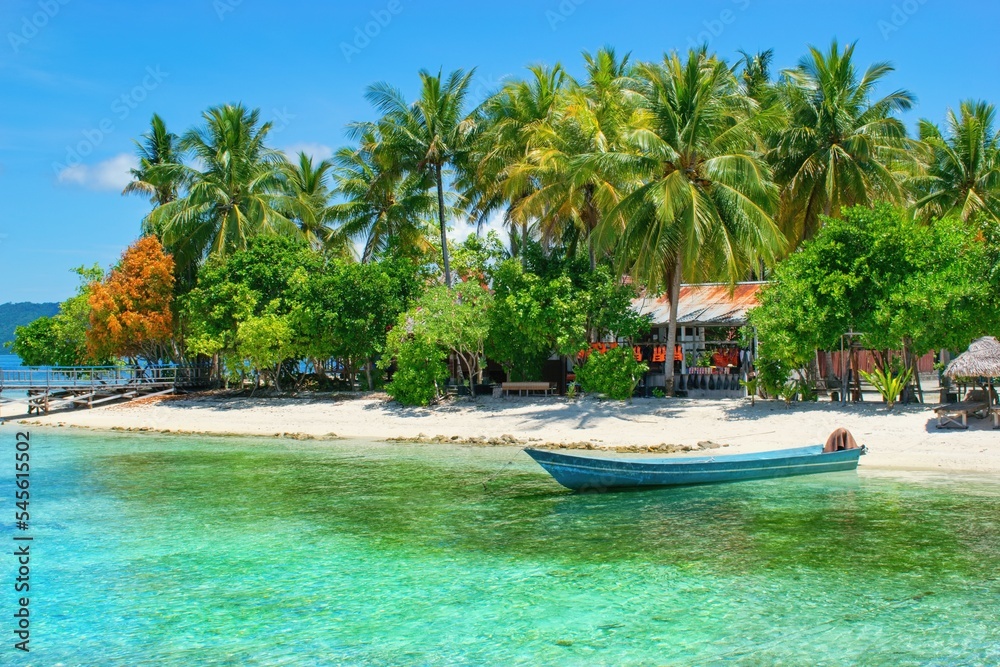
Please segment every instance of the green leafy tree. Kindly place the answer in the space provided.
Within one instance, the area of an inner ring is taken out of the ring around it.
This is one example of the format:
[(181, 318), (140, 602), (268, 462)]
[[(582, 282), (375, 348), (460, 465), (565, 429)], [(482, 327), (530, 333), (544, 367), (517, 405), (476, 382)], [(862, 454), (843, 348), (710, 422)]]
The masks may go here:
[(584, 348), (587, 342), (586, 312), (578, 308), (579, 295), (568, 275), (545, 279), (524, 271), (519, 263), (509, 259), (499, 267), (494, 282), (494, 303), (489, 312), (489, 336), (486, 347), (486, 355), (500, 363), (510, 380), (534, 380), (539, 378), (545, 360), (553, 354), (571, 355)]
[(313, 362), (318, 372), (323, 373), (328, 359), (339, 359), (351, 383), (359, 368), (364, 368), (369, 390), (374, 389), (373, 364), (384, 352), (387, 332), (422, 289), (422, 277), (415, 266), (407, 260), (382, 260), (365, 264), (338, 261), (327, 264), (322, 271), (312, 273), (294, 289), (292, 315), (295, 329), (300, 339), (300, 348)]
[(239, 366), (237, 333), (242, 322), (265, 315), (288, 316), (296, 307), (295, 293), (299, 286), (307, 281), (310, 275), (319, 274), (323, 268), (323, 258), (301, 239), (273, 236), (258, 236), (251, 240), (248, 247), (227, 257), (213, 257), (199, 270), (197, 286), (185, 296), (182, 310), (188, 350), (190, 354), (221, 355), (228, 359), (229, 365)]
[[(386, 389), (394, 396), (436, 396), (439, 392), (440, 369), (437, 364), (451, 355), (457, 360), (459, 378), (471, 384), (482, 382), (482, 365), (489, 328), (488, 313), (493, 303), (493, 296), (485, 287), (475, 282), (459, 282), (451, 288), (441, 285), (430, 287), (410, 309), (400, 315), (395, 326), (388, 336), (386, 356), (380, 362), (381, 368), (389, 368), (394, 359), (405, 374), (394, 379)], [(426, 383), (421, 387), (413, 386), (416, 381)], [(403, 402), (425, 403), (428, 401), (405, 401), (399, 398)]]
[(582, 366), (577, 369), (576, 375), (583, 391), (601, 394), (614, 400), (627, 400), (631, 398), (639, 382), (648, 369), (648, 365), (635, 359), (632, 349), (626, 346), (621, 346), (602, 353), (593, 353)]
[(237, 351), (241, 360), (245, 359), (257, 375), (258, 383), (263, 378), (265, 385), (269, 379), (273, 383), (277, 391), (281, 392), (280, 377), (281, 366), (285, 360), (296, 356), (295, 333), (287, 317), (269, 313), (259, 316), (253, 316), (239, 323), (236, 336)]
[(382, 359), (379, 363), (382, 368), (390, 369), (395, 362), (395, 371), (391, 381), (385, 389), (392, 398), (405, 405), (427, 405), (439, 398), (442, 388), (448, 377), (447, 354), (440, 345), (425, 337), (413, 334), (404, 318), (399, 325), (389, 333), (387, 341), (388, 356)]
[(791, 369), (807, 366), (817, 350), (839, 349), (842, 334), (848, 331), (864, 332), (863, 345), (879, 353), (875, 360), (883, 370), (888, 362), (888, 350), (902, 350), (908, 362), (933, 349), (964, 349), (972, 339), (1000, 328), (1000, 319), (991, 299), (997, 287), (990, 276), (996, 261), (995, 249), (984, 239), (969, 234), (966, 225), (957, 220), (943, 220), (931, 226), (918, 224), (887, 204), (871, 209), (858, 206), (844, 211), (843, 220), (828, 219), (816, 237), (776, 267), (773, 283), (761, 291), (760, 304), (749, 315), (761, 341), (761, 357)]

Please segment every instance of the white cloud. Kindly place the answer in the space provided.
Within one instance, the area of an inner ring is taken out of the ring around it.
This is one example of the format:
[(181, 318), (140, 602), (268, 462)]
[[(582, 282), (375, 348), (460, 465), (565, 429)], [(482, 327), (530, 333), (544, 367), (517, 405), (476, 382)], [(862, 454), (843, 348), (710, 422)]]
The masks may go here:
[(305, 142), (291, 145), (282, 150), (293, 162), (297, 161), (299, 153), (303, 152), (312, 157), (315, 162), (325, 160), (333, 156), (334, 151), (331, 147), (322, 144)]
[(58, 183), (81, 186), (94, 190), (114, 190), (121, 191), (131, 180), (130, 170), (137, 167), (138, 163), (136, 156), (127, 153), (123, 153), (93, 165), (79, 164), (66, 167), (60, 171), (57, 177)]
[[(476, 225), (468, 223), (467, 219), (461, 218), (459, 219), (453, 219), (450, 224), (451, 231), (449, 233), (449, 246), (453, 243), (460, 243), (470, 236), (476, 234)], [(491, 231), (496, 231), (505, 247), (509, 246), (509, 235), (508, 230), (503, 223), (504, 212), (500, 211), (493, 213), (482, 227), (481, 235), (485, 236)]]

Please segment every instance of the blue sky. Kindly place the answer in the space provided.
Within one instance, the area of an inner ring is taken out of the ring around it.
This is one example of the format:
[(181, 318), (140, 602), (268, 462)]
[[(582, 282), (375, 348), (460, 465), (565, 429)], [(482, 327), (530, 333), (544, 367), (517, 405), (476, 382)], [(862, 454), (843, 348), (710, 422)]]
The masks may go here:
[(775, 49), (777, 69), (793, 66), (811, 44), (826, 47), (832, 39), (858, 42), (859, 63), (890, 60), (897, 68), (885, 88), (906, 87), (918, 96), (918, 107), (906, 117), (911, 128), (919, 116), (941, 121), (947, 107), (969, 97), (1000, 101), (999, 57), (995, 34), (1000, 7), (992, 2), (958, 3), (933, 0), (779, 2), (763, 0), (706, 0), (696, 3), (577, 0), (490, 3), (389, 0), (334, 2), (242, 0), (3, 0), (0, 9), (0, 302), (61, 300), (71, 294), (77, 281), (69, 269), (82, 264), (110, 265), (136, 236), (148, 202), (119, 195), (133, 152), (132, 139), (146, 130), (151, 113), (159, 113), (178, 134), (197, 122), (205, 107), (240, 100), (276, 123), (271, 143), (278, 148), (304, 149), (322, 156), (345, 142), (344, 124), (373, 117), (362, 95), (369, 82), (386, 79), (413, 95), (419, 69), (478, 67), (476, 89), (481, 95), (533, 63), (563, 63), (573, 74), (581, 71), (579, 53), (608, 44), (639, 59), (658, 59), (664, 51), (704, 42), (726, 58), (740, 50)]

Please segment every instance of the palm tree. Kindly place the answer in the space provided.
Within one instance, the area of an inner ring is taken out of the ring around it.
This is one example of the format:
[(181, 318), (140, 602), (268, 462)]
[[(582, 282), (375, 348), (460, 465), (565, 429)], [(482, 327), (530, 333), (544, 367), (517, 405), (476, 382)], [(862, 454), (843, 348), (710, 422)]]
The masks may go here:
[(211, 253), (223, 255), (245, 247), (253, 235), (266, 232), (296, 234), (296, 226), (281, 212), (293, 209), (294, 200), (285, 193), (283, 166), (287, 163), (282, 153), (266, 146), (265, 141), (272, 123), (261, 123), (259, 110), (249, 110), (241, 105), (225, 105), (208, 109), (203, 115), (206, 125), (186, 131), (179, 143), (179, 148), (192, 157), (191, 166), (177, 162), (156, 166), (155, 178), (177, 179), (187, 184), (186, 195), (157, 208), (143, 221), (146, 231), (156, 233), (174, 256), (180, 267), (190, 267)]
[(314, 250), (320, 250), (333, 240), (332, 230), (329, 225), (330, 219), (329, 202), (332, 194), (327, 184), (333, 164), (325, 159), (314, 165), (312, 157), (302, 151), (298, 156), (298, 163), (283, 165), (287, 193), (291, 197), (290, 208), (286, 213), (299, 229), (301, 234)]
[[(769, 130), (776, 115), (760, 112), (757, 103), (743, 91), (731, 69), (703, 49), (689, 52), (685, 62), (675, 53), (668, 55), (661, 64), (644, 63), (637, 66), (636, 85), (641, 107), (640, 121), (627, 136), (633, 150), (590, 157), (604, 168), (634, 174), (644, 183), (627, 195), (602, 223), (597, 240), (603, 245), (616, 245), (620, 267), (652, 290), (668, 288), (671, 308), (667, 348), (672, 351), (676, 342), (677, 304), (683, 275), (698, 279), (725, 277), (733, 284), (758, 260), (773, 262), (784, 249), (784, 238), (772, 218), (779, 194), (766, 165), (756, 150), (760, 132)], [(673, 392), (673, 372), (668, 372), (668, 391)]]
[[(401, 171), (418, 175), (429, 174), (436, 189), (445, 283), (451, 287), (452, 282), (447, 241), (446, 211), (444, 189), (445, 169), (460, 162), (472, 143), (475, 129), (474, 118), (466, 111), (466, 101), (474, 71), (455, 70), (444, 80), (441, 71), (436, 75), (420, 70), (421, 90), (418, 100), (409, 105), (398, 89), (383, 82), (369, 86), (365, 96), (383, 116), (377, 123), (381, 140), (375, 150), (379, 159)], [(353, 127), (356, 137), (368, 131), (368, 124), (357, 124)]]
[(594, 54), (584, 53), (587, 75), (583, 83), (572, 81), (569, 91), (560, 97), (561, 104), (549, 120), (535, 129), (526, 169), (541, 187), (519, 201), (515, 209), (516, 215), (534, 217), (540, 221), (543, 238), (573, 238), (586, 240), (592, 271), (596, 268), (597, 257), (592, 235), (606, 213), (618, 204), (623, 184), (610, 177), (602, 161), (582, 158), (622, 150), (623, 129), (629, 126), (634, 109), (628, 89), (631, 66), (628, 55), (619, 58), (613, 49), (605, 47)]
[(460, 181), (464, 196), (478, 224), (482, 225), (494, 212), (503, 210), (504, 222), (510, 229), (511, 256), (521, 255), (522, 263), (527, 260), (524, 251), (529, 235), (530, 216), (523, 213), (517, 206), (542, 186), (528, 161), (536, 134), (552, 117), (559, 104), (568, 78), (560, 64), (553, 67), (530, 66), (531, 76), (527, 81), (512, 81), (484, 103), (479, 121), (482, 128)]
[(167, 131), (164, 120), (155, 113), (151, 120), (151, 128), (149, 132), (142, 135), (143, 141), (135, 141), (139, 163), (138, 168), (129, 170), (133, 179), (123, 190), (123, 195), (137, 194), (147, 196), (155, 207), (164, 205), (176, 199), (181, 185), (177, 178), (165, 178), (162, 173), (157, 173), (157, 168), (163, 165), (179, 162), (178, 136)]
[(340, 223), (336, 233), (340, 238), (363, 241), (361, 261), (365, 263), (393, 249), (426, 253), (431, 247), (426, 234), (435, 206), (435, 199), (431, 192), (429, 177), (426, 173), (403, 174), (385, 167), (373, 151), (381, 142), (374, 127), (362, 137), (358, 149), (342, 148), (334, 156), (335, 167), (333, 174), (335, 194), (342, 200), (330, 207), (330, 219)]
[(922, 168), (912, 182), (917, 198), (914, 204), (915, 215), (926, 219), (954, 214), (967, 221), (978, 215), (984, 215), (995, 221), (1000, 221), (1000, 135), (994, 128), (996, 113), (994, 105), (981, 101), (965, 101), (960, 104), (958, 116), (950, 108), (947, 114), (947, 134), (943, 133), (938, 126), (927, 120), (920, 120), (918, 151), (921, 155)]
[(778, 222), (794, 244), (812, 237), (820, 225), (820, 215), (839, 217), (842, 208), (858, 204), (866, 205), (877, 199), (902, 202), (905, 195), (900, 185), (900, 168), (905, 162), (905, 127), (893, 114), (909, 109), (915, 100), (909, 91), (898, 90), (878, 99), (872, 100), (876, 86), (894, 68), (884, 61), (872, 65), (859, 77), (853, 61), (854, 43), (840, 50), (835, 40), (826, 54), (813, 47), (795, 69), (784, 72), (784, 82), (779, 88), (790, 115), (789, 125), (781, 132), (769, 157), (777, 182), (783, 186)]
[(740, 78), (746, 94), (755, 100), (762, 107), (770, 106), (774, 101), (775, 93), (771, 76), (771, 66), (773, 59), (773, 49), (769, 49), (752, 54), (742, 49), (738, 51), (741, 56), (739, 63), (741, 70)]

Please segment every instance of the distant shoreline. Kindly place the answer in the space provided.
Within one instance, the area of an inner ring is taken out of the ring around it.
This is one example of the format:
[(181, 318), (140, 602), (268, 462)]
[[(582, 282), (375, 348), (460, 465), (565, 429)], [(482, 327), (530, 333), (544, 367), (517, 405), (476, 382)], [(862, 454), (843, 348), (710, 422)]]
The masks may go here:
[(189, 435), (284, 437), (303, 440), (360, 439), (383, 441), (434, 442), (470, 445), (544, 446), (639, 452), (654, 451), (667, 454), (725, 446), (728, 453), (822, 443), (834, 427), (846, 426), (871, 452), (861, 460), (864, 467), (903, 470), (1000, 474), (1000, 431), (993, 430), (988, 420), (971, 419), (969, 431), (936, 429), (933, 413), (923, 405), (898, 406), (890, 413), (880, 403), (843, 406), (827, 402), (794, 404), (789, 408), (782, 402), (758, 400), (754, 407), (746, 400), (637, 399), (628, 404), (594, 399), (522, 398), (464, 400), (427, 408), (405, 408), (378, 394), (342, 394), (295, 398), (247, 397), (222, 392), (133, 402), (86, 410), (58, 412), (42, 416), (17, 414), (16, 402), (2, 405), (3, 419), (9, 424), (79, 427), (114, 432), (150, 432)]

